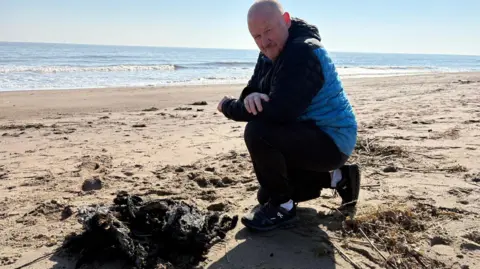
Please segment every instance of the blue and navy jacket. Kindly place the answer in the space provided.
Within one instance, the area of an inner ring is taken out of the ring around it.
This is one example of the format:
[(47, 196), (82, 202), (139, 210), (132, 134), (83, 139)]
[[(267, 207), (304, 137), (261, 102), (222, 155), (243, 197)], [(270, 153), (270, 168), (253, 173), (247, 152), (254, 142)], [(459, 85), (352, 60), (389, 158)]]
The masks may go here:
[[(273, 62), (260, 52), (255, 68), (254, 73), (238, 99), (232, 99), (223, 103), (222, 111), (227, 118), (237, 121), (263, 120), (280, 123), (286, 123), (294, 121), (313, 121), (317, 126), (331, 137), (343, 154), (350, 156), (354, 149), (357, 137), (357, 121), (353, 110), (331, 58), (321, 43), (321, 39), (317, 28), (295, 17), (289, 30), (289, 37), (282, 52)], [(242, 100), (252, 92), (268, 93), (270, 101), (262, 103), (263, 111), (255, 115), (248, 113)]]

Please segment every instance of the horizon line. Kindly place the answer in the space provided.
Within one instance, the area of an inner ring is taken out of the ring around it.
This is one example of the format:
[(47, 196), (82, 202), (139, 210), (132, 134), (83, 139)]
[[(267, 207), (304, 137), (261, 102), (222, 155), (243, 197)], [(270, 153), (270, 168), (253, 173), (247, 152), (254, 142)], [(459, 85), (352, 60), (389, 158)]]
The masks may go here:
[[(178, 46), (171, 46), (149, 45), (138, 45), (116, 44), (105, 44), (83, 43), (57, 42), (43, 42), (21, 41), (8, 41), (0, 40), (0, 43), (40, 44), (61, 45), (69, 45), (92, 46), (102, 46), (125, 47), (153, 48), (171, 48), (196, 49), (229, 50), (259, 51), (258, 49), (238, 48), (229, 48), (207, 47), (200, 47)], [(344, 51), (330, 50), (330, 52), (339, 53), (379, 54), (390, 54), (413, 55), (420, 55), (453, 56), (480, 56), (480, 54), (463, 54), (441, 53), (427, 53), (393, 52), (370, 52), (348, 51)]]

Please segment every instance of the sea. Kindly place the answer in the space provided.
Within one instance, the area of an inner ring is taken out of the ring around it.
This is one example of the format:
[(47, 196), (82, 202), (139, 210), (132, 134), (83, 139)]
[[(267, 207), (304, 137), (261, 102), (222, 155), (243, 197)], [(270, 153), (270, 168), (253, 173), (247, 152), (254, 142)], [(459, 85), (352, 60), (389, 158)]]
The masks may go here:
[[(114, 46), (96, 45), (0, 42), (0, 91), (95, 88), (145, 86), (150, 87), (172, 85), (197, 85), (246, 83), (252, 74), (258, 54), (258, 50), (210, 49), (157, 47)], [(342, 78), (355, 77), (392, 76), (438, 72), (459, 72), (480, 71), (480, 56), (396, 54), (339, 52), (331, 51), (330, 54)]]

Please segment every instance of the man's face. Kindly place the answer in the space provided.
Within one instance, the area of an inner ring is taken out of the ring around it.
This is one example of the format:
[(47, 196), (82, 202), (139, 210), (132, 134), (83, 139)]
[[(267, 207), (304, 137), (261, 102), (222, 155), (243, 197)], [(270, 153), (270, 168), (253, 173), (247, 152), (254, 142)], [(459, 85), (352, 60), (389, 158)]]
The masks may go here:
[(263, 54), (265, 54), (269, 59), (274, 60), (276, 59), (283, 49), (288, 37), (288, 31), (290, 24), (290, 19), (288, 13), (282, 14), (278, 13), (264, 12), (261, 11), (254, 14), (249, 18), (248, 23), (249, 30), (257, 45)]

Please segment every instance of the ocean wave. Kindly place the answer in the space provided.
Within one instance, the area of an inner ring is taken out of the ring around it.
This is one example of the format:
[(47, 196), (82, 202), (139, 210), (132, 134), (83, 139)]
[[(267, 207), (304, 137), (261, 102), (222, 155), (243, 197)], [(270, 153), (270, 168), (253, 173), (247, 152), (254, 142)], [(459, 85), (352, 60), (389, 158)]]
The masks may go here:
[(175, 65), (117, 65), (113, 66), (87, 66), (89, 67), (81, 66), (24, 66), (4, 67), (0, 67), (0, 73), (6, 74), (7, 73), (24, 73), (29, 72), (46, 74), (51, 73), (61, 73), (84, 72), (125, 72), (148, 71), (171, 71), (175, 70), (179, 67)]
[(339, 66), (338, 68), (342, 69), (346, 69), (353, 68), (358, 69), (377, 70), (431, 70), (435, 69), (434, 67), (424, 66), (360, 66), (348, 65), (346, 66)]
[(230, 61), (216, 61), (214, 62), (207, 62), (191, 63), (187, 63), (176, 65), (177, 68), (195, 69), (208, 68), (224, 67), (235, 68), (233, 67), (247, 68), (254, 67), (256, 63), (257, 62), (252, 62)]
[(218, 62), (213, 62), (205, 63), (206, 65), (223, 66), (253, 66), (257, 63), (255, 62), (250, 62), (232, 61), (216, 61)]

